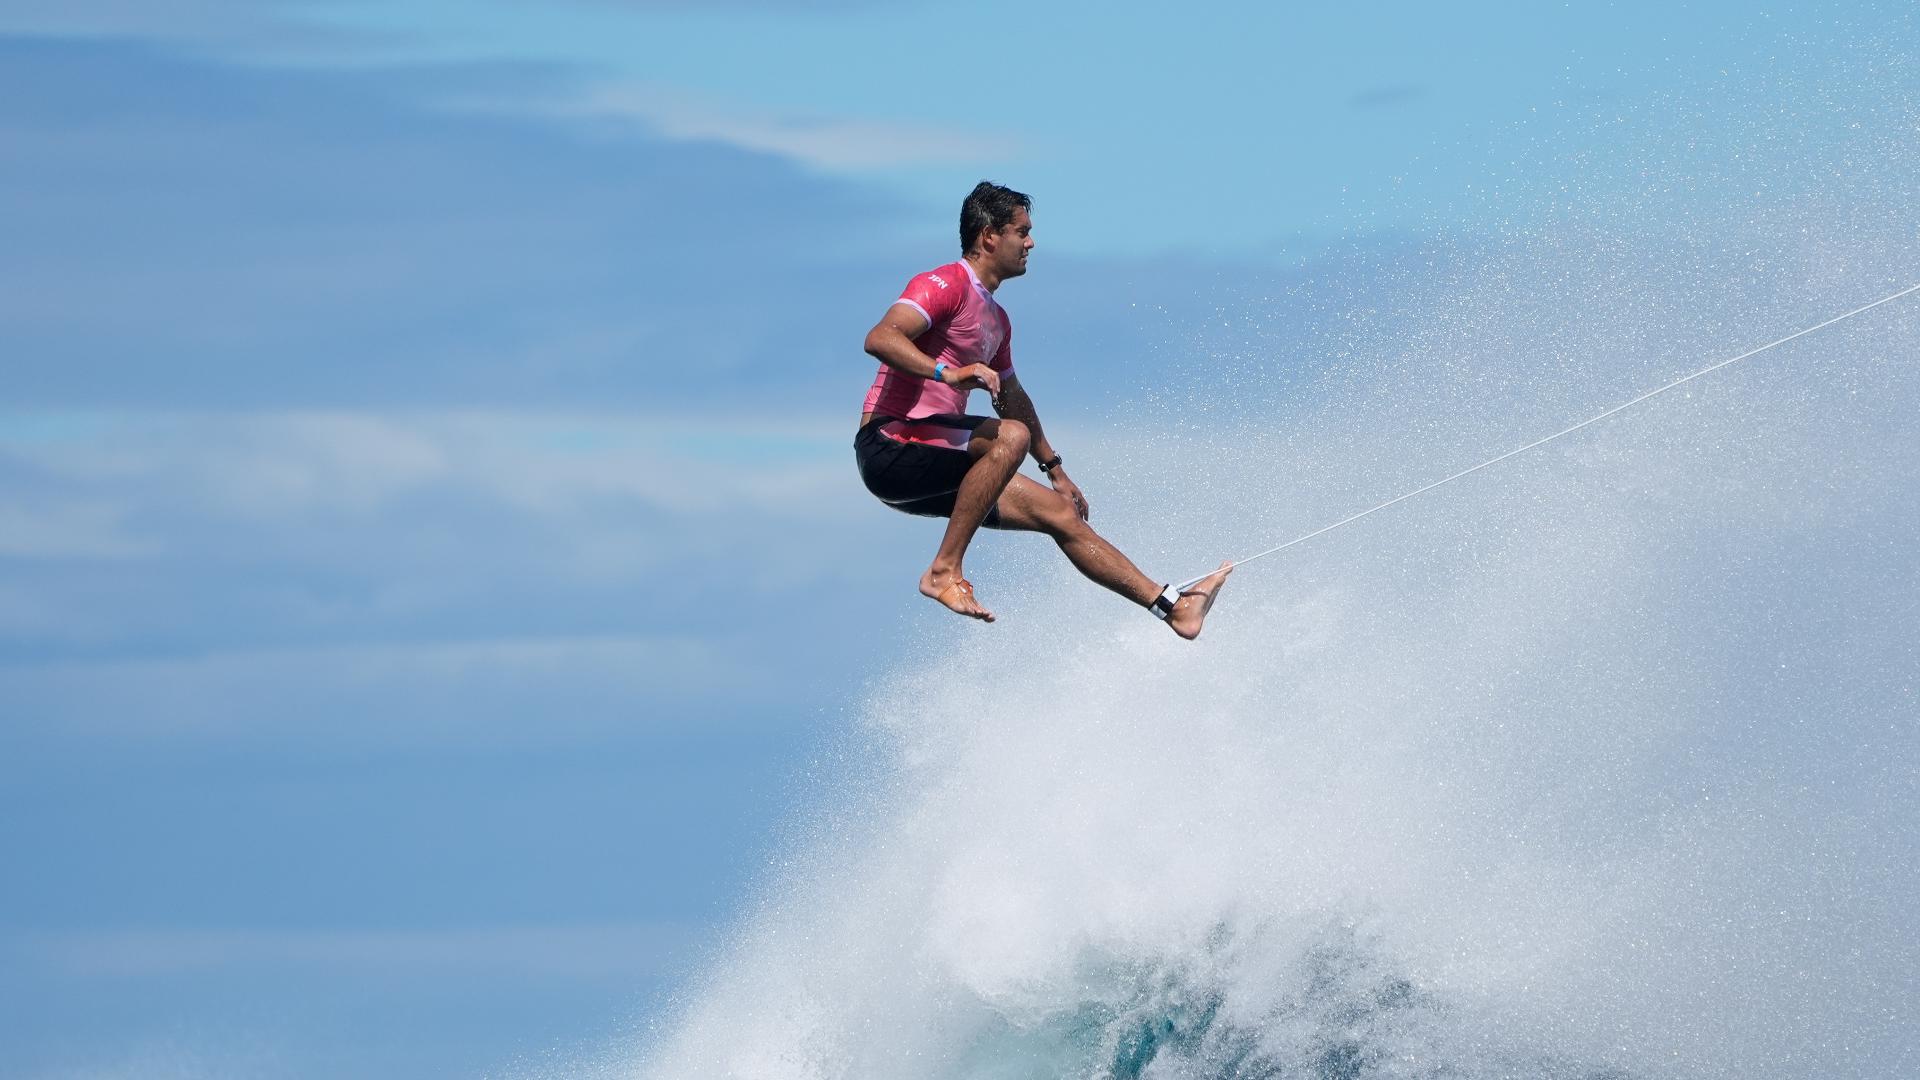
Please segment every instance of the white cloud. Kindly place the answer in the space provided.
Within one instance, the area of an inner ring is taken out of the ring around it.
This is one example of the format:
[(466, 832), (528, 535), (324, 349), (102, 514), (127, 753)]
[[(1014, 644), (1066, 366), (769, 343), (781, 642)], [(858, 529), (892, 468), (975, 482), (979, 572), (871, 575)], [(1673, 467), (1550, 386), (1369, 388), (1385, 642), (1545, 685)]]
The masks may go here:
[(206, 930), (43, 933), (18, 938), (12, 949), (33, 964), (75, 978), (151, 978), (243, 969), (279, 971), (292, 975), (322, 973), (402, 977), (503, 977), (569, 979), (633, 978), (657, 973), (696, 940), (697, 929), (673, 921), (629, 924), (410, 930)]
[(606, 83), (569, 98), (530, 108), (525, 104), (467, 100), (464, 105), (584, 119), (630, 121), (669, 139), (711, 141), (788, 158), (819, 169), (842, 172), (930, 165), (990, 164), (1014, 158), (1022, 148), (1005, 136), (897, 122), (701, 101), (678, 89), (629, 83)]
[(364, 34), (345, 31), (302, 15), (297, 7), (264, 0), (170, 0), (163, 4), (139, 0), (0, 0), (0, 33), (71, 38), (133, 38), (241, 60), (322, 60), (347, 58), (368, 48), (374, 40)]
[[(544, 101), (467, 96), (443, 99), (441, 104), (484, 111), (555, 118), (632, 121), (667, 139), (711, 141), (784, 157), (819, 169), (844, 172), (910, 166), (993, 163), (1007, 160), (1020, 149), (1004, 136), (880, 120), (699, 100), (679, 88), (625, 82), (600, 84), (570, 98)], [(315, 11), (256, 0), (176, 0), (163, 6), (132, 0), (70, 0), (57, 4), (0, 0), (0, 32), (78, 38), (130, 38), (155, 42), (238, 62), (329, 65), (393, 62), (458, 55), (459, 47), (436, 41), (424, 30), (355, 28)], [(441, 29), (457, 41), (456, 24)]]
[(86, 1063), (48, 1067), (29, 1075), (32, 1080), (222, 1080), (240, 1076), (268, 1080), (296, 1075), (286, 1062), (283, 1053), (257, 1037), (227, 1032), (212, 1046), (206, 1041), (176, 1037), (148, 1038), (122, 1050), (102, 1052), (97, 1046), (92, 1048)]
[(125, 524), (126, 508), (95, 500), (74, 500), (57, 497), (28, 505), (12, 502), (0, 502), (0, 558), (77, 558), (95, 560), (122, 560), (152, 554), (155, 546), (130, 534)]
[(163, 6), (138, 0), (60, 0), (52, 3), (36, 0), (0, 0), (0, 27), (15, 33), (66, 36), (139, 36), (162, 37), (198, 36), (228, 33), (238, 25), (260, 22), (263, 5), (242, 0), (175, 0)]
[(752, 659), (723, 641), (664, 635), (380, 643), (298, 648), (233, 648), (183, 657), (55, 661), (0, 669), (0, 698), (9, 701), (9, 725), (69, 735), (107, 734), (138, 738), (299, 736), (337, 742), (405, 742), (446, 737), (516, 743), (551, 741), (621, 730), (643, 732), (682, 723), (693, 708), (778, 702), (781, 690), (765, 683)]
[[(264, 518), (312, 513), (369, 514), (431, 489), (454, 491), (537, 515), (567, 515), (596, 500), (626, 500), (681, 514), (746, 506), (764, 512), (803, 510), (828, 487), (845, 487), (852, 433), (827, 424), (747, 417), (709, 418), (622, 414), (284, 412), (240, 415), (150, 414), (92, 417), (80, 436), (50, 440), (32, 433), (35, 425), (0, 422), (0, 455), (31, 465), (72, 491), (116, 492), (128, 500), (164, 481), (170, 501), (185, 498), (205, 510)], [(56, 521), (58, 497), (49, 496), (40, 515)], [(32, 505), (15, 495), (16, 513), (26, 516)]]
[[(370, 632), (379, 642), (518, 636), (528, 627), (667, 627), (678, 604), (695, 616), (706, 607), (699, 582), (724, 574), (732, 597), (763, 590), (790, 607), (796, 590), (825, 586), (872, 567), (848, 561), (848, 540), (897, 523), (865, 494), (854, 471), (846, 417), (798, 422), (786, 417), (671, 417), (646, 414), (289, 412), (258, 414), (0, 415), (0, 536), (0, 633), (28, 643), (82, 646), (93, 656), (117, 642), (189, 642), (188, 649), (258, 648), (316, 641), (336, 644)], [(196, 665), (170, 645), (160, 668), (118, 671), (159, 694)], [(71, 678), (81, 698), (102, 693), (85, 674), (42, 672), (43, 679)], [(271, 659), (254, 654), (229, 672), (240, 686), (250, 665)], [(309, 664), (315, 678), (345, 659)], [(253, 703), (281, 708), (262, 686)], [(225, 686), (202, 670), (198, 686)]]
[(169, 479), (208, 507), (261, 518), (320, 510), (342, 513), (367, 513), (449, 477), (454, 470), (449, 455), (455, 448), (408, 424), (364, 414), (292, 413), (262, 416), (143, 419), (123, 430), (124, 438), (57, 457), (41, 456), (42, 462), (55, 470), (70, 470), (75, 476)]

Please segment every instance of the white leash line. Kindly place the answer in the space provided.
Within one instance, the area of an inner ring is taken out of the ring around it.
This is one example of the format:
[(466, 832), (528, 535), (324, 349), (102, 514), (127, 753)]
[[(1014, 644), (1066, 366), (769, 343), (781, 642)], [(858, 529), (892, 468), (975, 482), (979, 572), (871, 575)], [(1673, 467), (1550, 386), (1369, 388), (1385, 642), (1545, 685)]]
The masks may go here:
[[(1515, 456), (1570, 434), (1690, 381), (1920, 290), (1920, 282), (1893, 294), (1685, 376), (1554, 434), (1550, 435), (1319, 529), (1229, 564), (1237, 567), (1289, 548)], [(1174, 588), (1184, 592), (1218, 570), (1213, 570), (1182, 582)]]

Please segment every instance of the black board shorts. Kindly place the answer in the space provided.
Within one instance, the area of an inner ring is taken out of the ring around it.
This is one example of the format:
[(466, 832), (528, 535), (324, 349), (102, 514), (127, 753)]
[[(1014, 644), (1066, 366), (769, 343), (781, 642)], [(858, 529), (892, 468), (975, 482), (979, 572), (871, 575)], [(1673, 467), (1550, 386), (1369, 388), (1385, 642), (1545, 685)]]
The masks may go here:
[[(867, 489), (884, 503), (903, 512), (920, 516), (950, 517), (956, 503), (958, 487), (975, 460), (967, 450), (936, 444), (940, 441), (959, 441), (964, 447), (965, 437), (991, 418), (947, 413), (907, 420), (876, 415), (858, 431), (853, 445), (861, 477)], [(1000, 528), (997, 508), (990, 508), (982, 524), (988, 527)]]

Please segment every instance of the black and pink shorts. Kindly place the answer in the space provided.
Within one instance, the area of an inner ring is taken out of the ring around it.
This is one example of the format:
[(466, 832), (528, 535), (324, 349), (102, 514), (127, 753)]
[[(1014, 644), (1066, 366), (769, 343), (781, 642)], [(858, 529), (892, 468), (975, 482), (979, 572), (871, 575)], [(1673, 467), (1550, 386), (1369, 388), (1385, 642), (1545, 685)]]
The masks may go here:
[[(944, 413), (908, 420), (876, 415), (856, 433), (854, 448), (861, 477), (867, 489), (884, 503), (909, 514), (949, 518), (956, 504), (958, 487), (975, 460), (965, 448), (974, 429), (991, 418), (952, 413)], [(990, 508), (983, 524), (988, 527), (999, 527), (997, 508)]]

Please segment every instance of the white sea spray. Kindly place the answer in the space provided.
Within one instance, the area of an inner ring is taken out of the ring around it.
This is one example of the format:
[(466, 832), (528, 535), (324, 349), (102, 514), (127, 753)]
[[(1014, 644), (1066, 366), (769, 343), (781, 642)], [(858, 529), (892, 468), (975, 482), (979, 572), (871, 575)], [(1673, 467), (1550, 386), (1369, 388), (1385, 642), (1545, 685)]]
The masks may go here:
[[(1038, 537), (984, 537), (968, 564), (1000, 623), (979, 628), (928, 614), (911, 664), (881, 676), (856, 718), (869, 766), (837, 790), (751, 916), (644, 1052), (638, 1076), (665, 1078), (1739, 1077), (1896, 1076), (1914, 1066), (1920, 871), (1920, 303), (1901, 302), (1773, 351), (1570, 438), (1238, 572), (1196, 646), (1076, 577)], [(1653, 386), (1920, 281), (1910, 177), (1920, 175), (1910, 88), (1862, 55), (1840, 64), (1865, 90), (1841, 105), (1798, 78), (1642, 113), (1640, 130), (1607, 140), (1608, 158), (1550, 152), (1514, 168), (1512, 226), (1466, 240), (1443, 229), (1377, 258), (1361, 293), (1310, 276), (1224, 298), (1239, 318), (1191, 343), (1208, 367), (1187, 369), (1139, 416), (1076, 452), (1101, 525), (1155, 574), (1175, 579), (1323, 525), (1624, 401)], [(1795, 116), (1846, 107), (1859, 117), (1796, 149), (1773, 138)], [(1763, 119), (1738, 109), (1753, 94), (1778, 107)]]

